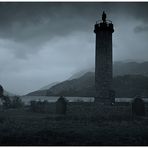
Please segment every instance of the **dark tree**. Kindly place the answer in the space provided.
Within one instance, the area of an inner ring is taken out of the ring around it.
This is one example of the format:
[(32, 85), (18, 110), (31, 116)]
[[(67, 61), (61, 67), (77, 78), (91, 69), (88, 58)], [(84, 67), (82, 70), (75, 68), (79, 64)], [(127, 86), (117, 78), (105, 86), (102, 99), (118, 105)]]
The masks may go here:
[(11, 107), (11, 101), (9, 97), (8, 96), (3, 96), (2, 101), (2, 102), (4, 109), (12, 108)]
[(43, 113), (48, 113), (50, 111), (50, 107), (48, 106), (50, 106), (48, 101), (46, 100), (42, 101), (38, 100), (40, 101), (30, 101), (30, 110), (34, 112)]
[(2, 86), (0, 84), (0, 97), (3, 97), (3, 93), (4, 91)]
[(14, 96), (12, 99), (11, 103), (11, 107), (14, 108), (20, 108), (24, 106), (23, 102), (22, 101), (18, 96)]

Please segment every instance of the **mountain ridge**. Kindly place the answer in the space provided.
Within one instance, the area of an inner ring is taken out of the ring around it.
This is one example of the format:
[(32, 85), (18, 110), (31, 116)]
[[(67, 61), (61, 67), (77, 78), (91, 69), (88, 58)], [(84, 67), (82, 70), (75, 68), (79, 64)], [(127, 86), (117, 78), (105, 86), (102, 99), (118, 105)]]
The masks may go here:
[[(44, 93), (39, 91), (32, 92), (26, 95), (39, 95), (43, 93), (45, 95), (66, 95), (64, 94), (70, 95), (69, 93), (64, 90), (69, 90), (67, 91), (72, 92), (73, 91), (72, 95), (79, 94), (79, 95), (83, 95), (85, 94), (89, 96), (93, 94), (94, 93), (93, 90), (91, 90), (93, 86), (91, 86), (90, 81), (91, 80), (94, 83), (92, 79), (94, 79), (94, 73), (92, 72), (88, 73), (90, 72), (83, 73), (79, 72), (75, 74), (67, 80), (52, 86), (51, 88), (44, 91)], [(141, 75), (137, 78), (144, 76), (148, 76), (148, 62), (144, 62), (140, 63), (131, 61), (132, 62), (128, 62), (116, 61), (115, 63), (114, 61), (113, 72), (115, 78), (114, 79), (117, 77), (121, 79), (124, 78), (125, 75)], [(84, 85), (82, 90), (81, 88), (82, 93), (79, 92), (80, 88), (78, 87), (80, 86), (84, 83), (87, 83), (86, 87), (88, 84), (90, 88), (90, 90), (85, 91), (85, 87)], [(91, 68), (91, 71), (94, 71), (94, 68)], [(89, 77), (89, 75), (91, 75), (92, 78)], [(90, 79), (90, 80), (86, 80), (86, 79)], [(122, 76), (124, 77), (119, 77)], [(87, 76), (88, 74), (88, 78)]]

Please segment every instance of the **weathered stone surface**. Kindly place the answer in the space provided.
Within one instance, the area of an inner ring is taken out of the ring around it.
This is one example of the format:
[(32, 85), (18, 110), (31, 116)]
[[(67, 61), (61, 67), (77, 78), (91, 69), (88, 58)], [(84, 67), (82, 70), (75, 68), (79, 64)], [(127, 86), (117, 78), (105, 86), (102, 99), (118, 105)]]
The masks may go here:
[(66, 114), (67, 107), (67, 103), (66, 99), (62, 96), (57, 100), (56, 105), (56, 114)]
[(145, 106), (144, 101), (140, 98), (135, 98), (132, 103), (132, 114), (134, 115), (141, 116), (145, 116)]
[(95, 84), (96, 92), (95, 101), (99, 101), (101, 100), (104, 102), (109, 101), (107, 100), (112, 101), (113, 95), (111, 92), (113, 92), (112, 87), (112, 34), (114, 31), (112, 22), (104, 21), (102, 22), (96, 23), (94, 31), (96, 34), (96, 49), (95, 66)]

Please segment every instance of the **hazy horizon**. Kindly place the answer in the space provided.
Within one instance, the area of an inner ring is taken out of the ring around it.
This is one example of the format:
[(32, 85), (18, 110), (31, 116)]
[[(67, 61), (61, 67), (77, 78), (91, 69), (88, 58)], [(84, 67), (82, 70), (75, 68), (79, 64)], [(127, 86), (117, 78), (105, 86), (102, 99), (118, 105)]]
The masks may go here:
[(113, 22), (115, 31), (113, 34), (113, 60), (116, 61), (130, 60), (137, 61), (147, 61), (148, 57), (148, 44), (147, 40), (148, 32), (148, 2), (142, 2), (139, 3), (135, 2), (74, 2), (76, 3), (68, 2), (36, 2), (30, 3), (24, 2), (15, 2), (11, 3), (5, 2), (0, 2), (0, 70), (0, 83), (4, 88), (6, 90), (16, 94), (22, 95), (38, 89), (51, 83), (65, 80), (70, 77), (75, 73), (81, 70), (89, 68), (94, 66), (95, 56), (95, 35), (93, 32), (95, 22), (101, 19), (102, 11), (105, 10), (108, 19)]

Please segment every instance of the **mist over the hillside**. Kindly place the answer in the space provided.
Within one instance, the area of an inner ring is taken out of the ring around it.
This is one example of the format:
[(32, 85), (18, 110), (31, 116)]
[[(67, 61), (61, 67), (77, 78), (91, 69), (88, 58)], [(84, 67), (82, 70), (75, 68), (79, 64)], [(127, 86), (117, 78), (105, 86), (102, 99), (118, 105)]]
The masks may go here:
[(113, 34), (113, 61), (121, 61), (129, 59), (136, 61), (146, 61), (148, 58), (148, 44), (147, 40), (148, 34), (148, 3), (136, 3), (130, 2), (125, 3), (108, 2), (84, 3), (77, 2), (73, 3), (63, 2), (29, 3), (25, 2), (23, 3), (15, 2), (11, 3), (5, 2), (1, 2), (0, 5), (0, 76), (0, 84), (7, 90), (16, 94), (25, 94), (38, 89), (53, 82), (62, 81), (68, 79), (76, 72), (94, 67), (95, 57), (95, 35), (93, 32), (95, 22), (101, 19), (102, 11), (105, 10), (107, 14), (107, 19), (112, 20), (115, 30)]

